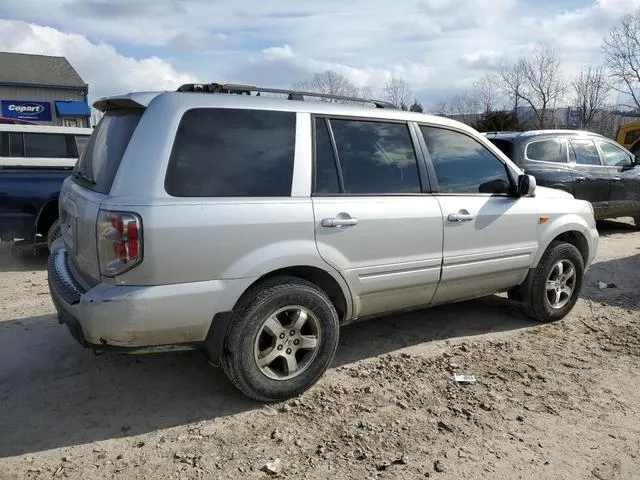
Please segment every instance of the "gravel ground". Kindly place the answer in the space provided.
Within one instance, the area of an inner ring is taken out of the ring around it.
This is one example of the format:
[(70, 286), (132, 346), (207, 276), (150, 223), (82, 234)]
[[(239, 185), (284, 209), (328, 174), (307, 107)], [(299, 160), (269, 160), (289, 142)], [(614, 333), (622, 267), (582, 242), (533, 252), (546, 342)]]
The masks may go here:
[[(530, 322), (513, 303), (499, 296), (344, 327), (335, 363), (319, 383), (301, 397), (281, 404), (267, 406), (246, 399), (228, 383), (221, 371), (208, 365), (199, 352), (133, 356), (93, 353), (77, 345), (56, 319), (47, 291), (44, 254), (16, 259), (0, 248), (0, 479), (205, 478), (378, 478), (637, 479), (640, 463), (640, 234), (626, 221), (600, 223), (601, 244), (597, 261), (589, 270), (581, 299), (569, 316), (557, 324), (541, 325)], [(473, 373), (478, 381), (471, 386), (453, 382), (453, 373)]]

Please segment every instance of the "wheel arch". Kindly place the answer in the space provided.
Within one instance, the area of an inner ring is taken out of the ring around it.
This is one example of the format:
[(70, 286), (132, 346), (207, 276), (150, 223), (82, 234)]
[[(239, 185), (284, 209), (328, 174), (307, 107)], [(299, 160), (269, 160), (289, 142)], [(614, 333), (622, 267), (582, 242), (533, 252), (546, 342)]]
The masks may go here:
[(296, 265), (281, 268), (271, 271), (263, 275), (252, 283), (244, 292), (237, 301), (236, 305), (260, 283), (268, 279), (280, 276), (287, 276), (300, 278), (314, 284), (328, 295), (337, 310), (341, 324), (352, 317), (353, 305), (350, 292), (346, 283), (343, 279), (338, 280), (335, 276), (325, 270), (315, 266), (305, 265)]
[(46, 237), (47, 232), (53, 223), (58, 219), (59, 215), (59, 210), (58, 199), (50, 200), (41, 208), (36, 221), (35, 230), (34, 234), (41, 234)]

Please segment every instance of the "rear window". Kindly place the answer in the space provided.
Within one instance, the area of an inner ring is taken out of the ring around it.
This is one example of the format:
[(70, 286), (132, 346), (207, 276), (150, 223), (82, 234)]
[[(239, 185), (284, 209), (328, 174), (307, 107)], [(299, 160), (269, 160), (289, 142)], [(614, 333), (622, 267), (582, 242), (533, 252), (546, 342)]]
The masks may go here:
[(74, 170), (74, 176), (78, 182), (87, 188), (102, 193), (108, 193), (110, 189), (125, 151), (142, 115), (144, 110), (119, 110), (107, 112), (99, 122), (91, 136)]
[(514, 152), (514, 146), (512, 142), (508, 140), (500, 139), (488, 138), (490, 141), (492, 143), (508, 157), (509, 159), (514, 160), (513, 156)]
[(170, 195), (178, 197), (261, 197), (290, 196), (293, 173), (295, 134), (295, 113), (289, 112), (247, 110), (243, 109), (192, 109), (185, 113), (178, 128), (165, 179), (165, 189)]

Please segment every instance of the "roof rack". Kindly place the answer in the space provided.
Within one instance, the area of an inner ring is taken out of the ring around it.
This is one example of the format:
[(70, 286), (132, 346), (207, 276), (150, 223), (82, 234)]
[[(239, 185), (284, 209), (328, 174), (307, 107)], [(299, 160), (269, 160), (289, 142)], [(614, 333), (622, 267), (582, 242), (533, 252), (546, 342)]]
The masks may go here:
[(263, 93), (267, 93), (286, 94), (288, 100), (293, 100), (304, 101), (304, 96), (355, 102), (370, 103), (374, 104), (378, 108), (386, 108), (397, 109), (397, 107), (389, 102), (379, 100), (339, 95), (326, 94), (322, 93), (285, 89), (269, 88), (265, 88), (247, 85), (233, 84), (210, 83), (208, 84), (184, 84), (177, 89), (178, 92), (220, 93), (247, 95), (251, 95), (252, 92), (256, 92), (256, 97)]

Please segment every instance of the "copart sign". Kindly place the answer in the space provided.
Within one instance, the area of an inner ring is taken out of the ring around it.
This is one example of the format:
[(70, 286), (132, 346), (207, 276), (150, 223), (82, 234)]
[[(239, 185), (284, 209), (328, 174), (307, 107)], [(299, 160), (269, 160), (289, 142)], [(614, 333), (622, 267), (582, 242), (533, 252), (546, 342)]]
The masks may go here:
[(16, 100), (2, 100), (1, 102), (2, 116), (6, 118), (37, 121), (52, 121), (50, 102), (20, 101)]

